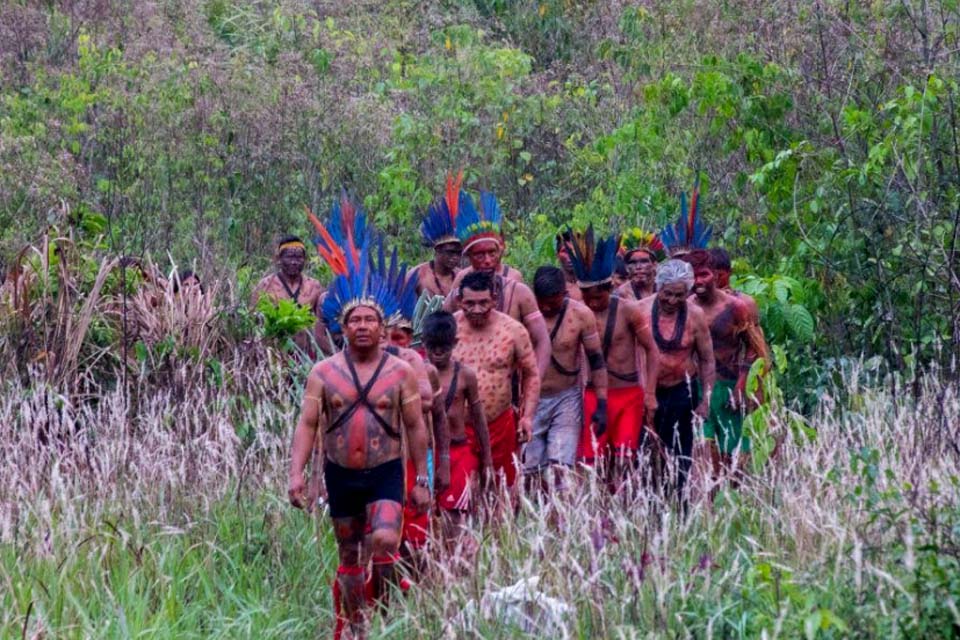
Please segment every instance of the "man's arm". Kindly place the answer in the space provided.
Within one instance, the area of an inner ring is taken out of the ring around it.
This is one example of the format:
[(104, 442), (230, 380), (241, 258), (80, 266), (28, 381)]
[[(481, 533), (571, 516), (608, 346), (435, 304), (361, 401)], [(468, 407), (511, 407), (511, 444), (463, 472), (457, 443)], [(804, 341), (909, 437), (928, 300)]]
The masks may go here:
[(465, 385), (465, 398), (470, 410), (473, 428), (480, 446), (482, 466), (488, 469), (492, 469), (492, 455), (489, 432), (482, 402), (480, 398), (476, 373), (471, 369), (464, 367), (461, 371)]
[[(307, 507), (306, 487), (303, 475), (304, 468), (309, 460), (316, 442), (319, 424), (322, 412), (321, 401), (323, 390), (323, 383), (316, 366), (308, 377), (301, 405), (300, 415), (293, 437), (288, 493), (291, 504), (299, 509)], [(322, 446), (318, 446), (318, 455), (322, 456)]]
[(746, 388), (748, 373), (757, 359), (765, 360), (764, 369), (769, 365), (769, 351), (762, 330), (756, 321), (753, 313), (745, 300), (735, 299), (737, 306), (735, 310), (735, 316), (738, 326), (738, 332), (742, 345), (742, 357), (739, 364), (738, 379), (735, 390), (738, 407), (740, 403), (749, 404), (762, 402), (762, 386), (756, 390), (755, 398), (746, 399)]
[(447, 312), (454, 313), (459, 310), (459, 286), (464, 274), (464, 270), (460, 270), (455, 277), (451, 289), (448, 293), (442, 305), (442, 309)]
[(698, 308), (688, 304), (688, 310), (695, 310), (693, 317), (695, 324), (695, 348), (697, 352), (700, 378), (703, 396), (696, 412), (705, 419), (709, 413), (710, 400), (715, 380), (715, 361), (711, 337), (704, 313)]
[(550, 363), (551, 343), (545, 320), (537, 305), (533, 292), (523, 282), (517, 282), (513, 285), (518, 299), (518, 305), (522, 318), (522, 322), (528, 333), (535, 353), (535, 359), (540, 377), (545, 374)]
[(517, 367), (521, 376), (521, 416), (519, 426), (522, 434), (523, 442), (529, 441), (532, 435), (533, 420), (539, 400), (541, 379), (540, 371), (530, 338), (525, 330), (518, 327), (514, 334), (515, 356)]
[(646, 410), (646, 421), (648, 425), (652, 425), (654, 416), (658, 406), (656, 397), (657, 381), (659, 373), (660, 357), (660, 352), (652, 333), (652, 319), (648, 305), (642, 306), (635, 304), (628, 305), (631, 325), (637, 342), (644, 352), (646, 368), (645, 372), (644, 403)]
[[(427, 476), (426, 456), (427, 444), (427, 434), (423, 419), (421, 395), (416, 376), (411, 367), (405, 363), (401, 366), (406, 367), (406, 374), (403, 379), (399, 396), (401, 403), (401, 416), (407, 436), (408, 450), (409, 455), (418, 476)], [(411, 500), (419, 511), (425, 511), (430, 501), (429, 490), (424, 487), (417, 485), (410, 492)]]
[(597, 409), (591, 419), (595, 433), (598, 437), (606, 431), (607, 421), (608, 374), (602, 351), (602, 347), (593, 313), (587, 310), (580, 315), (581, 330), (580, 341), (583, 347), (590, 370), (590, 378), (597, 400)]
[(433, 433), (436, 475), (435, 488), (438, 493), (443, 491), (449, 486), (450, 478), (450, 444), (449, 425), (444, 404), (440, 397), (442, 388), (436, 368), (429, 364), (427, 367), (433, 392), (433, 398), (431, 410)]

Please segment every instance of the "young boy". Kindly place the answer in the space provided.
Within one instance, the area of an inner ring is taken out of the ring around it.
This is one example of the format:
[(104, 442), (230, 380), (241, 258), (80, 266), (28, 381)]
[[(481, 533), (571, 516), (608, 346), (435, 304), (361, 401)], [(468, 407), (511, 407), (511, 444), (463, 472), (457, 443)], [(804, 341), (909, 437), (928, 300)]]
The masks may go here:
[(464, 516), (472, 511), (476, 505), (475, 492), (478, 478), (482, 490), (493, 473), (489, 434), (479, 393), (476, 371), (451, 357), (457, 341), (457, 325), (453, 315), (440, 310), (425, 317), (421, 339), (429, 362), (437, 369), (440, 378), (441, 392), (438, 400), (445, 404), (450, 436), (450, 483), (447, 489), (438, 493), (437, 502), (443, 521), (444, 538), (449, 544), (453, 543)]

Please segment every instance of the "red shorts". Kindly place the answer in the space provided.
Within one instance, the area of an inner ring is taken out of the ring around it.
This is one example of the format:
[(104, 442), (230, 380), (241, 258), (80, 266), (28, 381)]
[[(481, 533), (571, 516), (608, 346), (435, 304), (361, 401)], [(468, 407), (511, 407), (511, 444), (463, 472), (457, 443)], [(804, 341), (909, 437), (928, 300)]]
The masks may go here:
[(517, 434), (517, 417), (512, 407), (493, 420), (488, 422), (493, 468), (495, 474), (499, 474), (500, 470), (504, 471), (508, 487), (513, 487), (518, 471), (516, 459), (519, 453), (519, 446)]
[(466, 441), (459, 444), (450, 444), (450, 487), (437, 496), (437, 504), (442, 509), (450, 511), (469, 511), (471, 507), (471, 495), (474, 488), (474, 480), (481, 464), (474, 431), (471, 426), (466, 426)]
[[(617, 456), (633, 456), (638, 447), (643, 428), (644, 406), (644, 396), (642, 387), (608, 388), (608, 412), (607, 429), (599, 438), (595, 438), (591, 421), (594, 412), (597, 406), (597, 399), (594, 389), (586, 388), (584, 395), (584, 423), (577, 455), (578, 459), (589, 464), (593, 462), (599, 452), (607, 452)], [(593, 447), (596, 439), (596, 449)]]
[(402, 542), (416, 548), (425, 545), (429, 529), (429, 512), (418, 513), (410, 498), (410, 493), (416, 482), (416, 468), (412, 459), (408, 459), (406, 467), (406, 482), (405, 501), (403, 513)]

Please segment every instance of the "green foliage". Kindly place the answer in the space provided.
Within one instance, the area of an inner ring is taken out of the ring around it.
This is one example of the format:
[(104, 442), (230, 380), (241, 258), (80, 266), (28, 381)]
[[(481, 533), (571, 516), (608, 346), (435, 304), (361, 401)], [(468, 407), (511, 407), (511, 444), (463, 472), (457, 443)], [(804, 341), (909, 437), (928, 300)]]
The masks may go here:
[(312, 328), (316, 322), (316, 318), (309, 309), (298, 304), (288, 299), (281, 299), (275, 302), (263, 295), (258, 301), (256, 308), (263, 318), (262, 330), (264, 337), (284, 343), (301, 331)]

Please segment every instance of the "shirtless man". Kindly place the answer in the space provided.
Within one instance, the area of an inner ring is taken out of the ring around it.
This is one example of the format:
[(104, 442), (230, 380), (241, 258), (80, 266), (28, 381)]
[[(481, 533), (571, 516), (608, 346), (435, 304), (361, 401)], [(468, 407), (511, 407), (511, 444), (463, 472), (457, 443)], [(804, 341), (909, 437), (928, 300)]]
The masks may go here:
[(564, 276), (567, 296), (574, 300), (582, 302), (582, 296), (578, 287), (570, 258), (570, 246), (569, 248), (570, 235), (570, 231), (564, 231), (556, 235), (556, 255)]
[(721, 290), (745, 302), (757, 327), (760, 326), (758, 305), (753, 297), (747, 294), (732, 288), (730, 284), (730, 279), (732, 271), (731, 259), (729, 253), (725, 250), (721, 248), (714, 248), (709, 250), (711, 261), (716, 279), (716, 287)]
[[(492, 462), (495, 474), (503, 474), (508, 487), (513, 487), (518, 470), (515, 458), (519, 451), (519, 444), (529, 441), (540, 390), (540, 377), (530, 338), (522, 325), (507, 315), (495, 310), (494, 281), (492, 275), (481, 271), (469, 274), (460, 281), (458, 292), (458, 303), (462, 310), (455, 314), (458, 340), (452, 357), (476, 370), (480, 395), (489, 432)], [(520, 378), (520, 411), (519, 422), (512, 402), (511, 380), (516, 372)]]
[[(251, 296), (251, 306), (256, 306), (261, 297), (267, 297), (275, 304), (282, 299), (288, 299), (310, 310), (318, 318), (313, 332), (315, 340), (321, 340), (325, 330), (321, 318), (320, 304), (324, 289), (318, 281), (303, 274), (306, 263), (306, 247), (297, 236), (285, 236), (279, 243), (275, 259), (277, 267), (277, 272), (263, 278), (255, 287)], [(294, 336), (294, 343), (303, 350), (311, 354), (312, 348), (309, 332), (304, 331)]]
[(704, 419), (708, 416), (711, 392), (715, 377), (713, 349), (706, 317), (700, 308), (687, 302), (694, 280), (693, 269), (685, 262), (673, 259), (659, 265), (656, 278), (657, 294), (636, 303), (644, 318), (649, 319), (659, 352), (659, 371), (656, 383), (657, 410), (654, 418), (655, 446), (662, 447), (676, 458), (677, 475), (675, 481), (678, 499), (685, 511), (687, 503), (684, 491), (692, 460), (694, 414)]
[[(595, 439), (591, 429), (584, 427), (577, 456), (585, 463), (593, 464), (597, 456), (605, 456), (608, 465), (605, 473), (612, 487), (616, 488), (630, 467), (641, 443), (644, 423), (652, 421), (657, 408), (656, 382), (658, 378), (659, 352), (653, 338), (649, 317), (644, 316), (637, 305), (612, 296), (612, 282), (608, 281), (589, 286), (580, 285), (586, 306), (593, 312), (600, 337), (609, 383), (608, 430)], [(590, 414), (597, 405), (597, 391), (588, 387), (585, 393), (585, 416)], [(637, 368), (638, 352), (646, 367), (641, 385), (641, 376)]]
[(727, 293), (719, 288), (712, 255), (705, 250), (694, 250), (684, 256), (683, 260), (692, 266), (694, 274), (694, 294), (688, 302), (700, 308), (704, 313), (709, 327), (716, 364), (716, 378), (711, 399), (709, 416), (704, 425), (704, 436), (709, 442), (715, 480), (725, 471), (730, 473), (736, 482), (749, 457), (750, 439), (741, 433), (744, 415), (753, 408), (751, 400), (746, 397), (747, 376), (753, 363), (759, 358), (767, 358), (767, 349), (763, 337), (745, 300)]
[[(538, 305), (546, 320), (550, 333), (552, 350), (549, 367), (541, 382), (540, 397), (534, 421), (532, 439), (524, 448), (524, 471), (529, 477), (540, 476), (540, 486), (545, 489), (548, 485), (543, 473), (550, 466), (573, 468), (584, 422), (591, 427), (594, 435), (602, 437), (607, 428), (607, 374), (595, 319), (590, 309), (566, 295), (566, 283), (563, 271), (557, 267), (545, 266), (537, 270), (534, 281), (534, 289)], [(595, 398), (595, 408), (590, 416), (583, 415), (583, 395), (580, 382), (581, 366), (581, 350), (585, 353)]]
[(437, 502), (443, 522), (444, 537), (449, 547), (453, 548), (465, 515), (475, 510), (477, 489), (484, 490), (493, 474), (490, 440), (476, 373), (473, 368), (452, 358), (457, 341), (457, 321), (449, 312), (438, 311), (427, 316), (424, 321), (422, 337), (428, 360), (439, 373), (441, 393), (438, 399), (443, 402), (450, 430), (450, 481), (448, 489), (437, 492)]
[[(341, 320), (347, 349), (315, 365), (307, 380), (300, 416), (294, 435), (288, 489), (290, 502), (298, 508), (311, 510), (315, 500), (308, 496), (303, 472), (319, 435), (329, 509), (337, 542), (340, 564), (334, 586), (335, 599), (342, 607), (345, 618), (338, 615), (337, 638), (346, 622), (357, 639), (365, 636), (367, 596), (367, 554), (372, 553), (372, 594), (383, 601), (395, 576), (394, 566), (400, 541), (403, 494), (402, 433), (406, 434), (408, 451), (417, 471), (417, 485), (409, 497), (419, 511), (426, 511), (430, 503), (429, 483), (426, 464), (426, 431), (422, 419), (420, 395), (415, 374), (407, 363), (380, 350), (383, 321), (379, 307), (362, 305), (353, 307)], [(371, 548), (361, 550), (367, 529)]]
[(434, 296), (446, 296), (452, 290), (453, 282), (459, 268), (462, 252), (462, 245), (456, 234), (455, 223), (460, 203), (466, 196), (460, 189), (464, 174), (460, 172), (456, 178), (448, 175), (444, 197), (430, 206), (421, 226), (421, 235), (425, 245), (433, 248), (434, 258), (415, 267), (408, 277), (417, 277), (416, 293), (419, 297), (425, 291)]
[[(550, 349), (549, 338), (543, 317), (538, 308), (532, 291), (522, 281), (519, 272), (502, 264), (504, 241), (500, 229), (499, 210), (491, 193), (481, 193), (481, 210), (489, 213), (479, 214), (465, 194), (458, 215), (458, 226), (464, 227), (461, 237), (465, 254), (471, 265), (460, 271), (454, 282), (454, 288), (448, 295), (444, 303), (444, 310), (453, 312), (459, 309), (459, 293), (461, 280), (470, 273), (479, 272), (489, 274), (494, 277), (496, 310), (503, 313), (520, 322), (527, 330), (534, 349), (540, 373), (545, 373), (549, 361)], [(492, 216), (493, 221), (483, 216)], [(466, 224), (473, 219), (475, 224)]]

